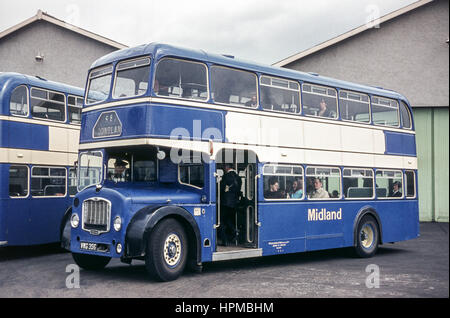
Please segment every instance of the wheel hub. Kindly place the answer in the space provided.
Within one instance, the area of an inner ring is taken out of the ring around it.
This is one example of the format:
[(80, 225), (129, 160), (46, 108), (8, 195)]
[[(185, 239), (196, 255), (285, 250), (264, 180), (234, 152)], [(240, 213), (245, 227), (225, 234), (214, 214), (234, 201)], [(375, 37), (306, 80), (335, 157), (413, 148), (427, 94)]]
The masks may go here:
[(177, 265), (181, 258), (181, 241), (177, 234), (170, 234), (165, 241), (164, 248), (164, 259), (167, 265), (171, 267), (173, 267)]

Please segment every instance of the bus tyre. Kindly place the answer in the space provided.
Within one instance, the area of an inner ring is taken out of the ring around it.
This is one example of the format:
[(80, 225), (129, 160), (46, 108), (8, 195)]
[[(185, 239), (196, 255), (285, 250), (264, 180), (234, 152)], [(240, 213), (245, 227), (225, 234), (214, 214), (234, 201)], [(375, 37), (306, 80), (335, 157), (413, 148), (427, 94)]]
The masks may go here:
[(379, 241), (379, 234), (378, 225), (375, 219), (372, 216), (368, 215), (362, 218), (359, 223), (356, 234), (357, 235), (355, 251), (357, 255), (362, 258), (369, 258), (373, 256), (377, 252)]
[(82, 254), (72, 253), (73, 258), (77, 265), (82, 268), (86, 270), (100, 270), (104, 268), (110, 262), (111, 258), (109, 257), (96, 256), (94, 255)]
[(166, 219), (157, 224), (153, 231), (152, 231), (147, 245), (147, 249), (145, 258), (146, 268), (152, 278), (161, 281), (170, 281), (175, 280), (181, 275), (185, 268), (187, 262), (188, 246), (187, 236), (183, 227), (179, 222), (173, 219)]

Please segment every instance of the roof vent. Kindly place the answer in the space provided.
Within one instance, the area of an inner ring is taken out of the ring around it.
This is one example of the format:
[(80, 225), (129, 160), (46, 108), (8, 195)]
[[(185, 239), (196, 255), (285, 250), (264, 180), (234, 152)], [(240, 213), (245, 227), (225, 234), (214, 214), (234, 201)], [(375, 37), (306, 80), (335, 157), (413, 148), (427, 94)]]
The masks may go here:
[(223, 56), (228, 58), (233, 59), (236, 57), (232, 55), (223, 54)]

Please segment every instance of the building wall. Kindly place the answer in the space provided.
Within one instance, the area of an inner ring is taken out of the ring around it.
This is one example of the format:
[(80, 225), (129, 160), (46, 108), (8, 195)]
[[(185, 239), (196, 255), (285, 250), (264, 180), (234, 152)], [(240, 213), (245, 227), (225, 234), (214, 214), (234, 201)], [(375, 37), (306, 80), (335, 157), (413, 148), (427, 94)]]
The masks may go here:
[(430, 221), (449, 222), (449, 146), (449, 112), (448, 108), (414, 108), (414, 117), (416, 122), (417, 144), (418, 153), (419, 201), (420, 216), (422, 221)]
[(307, 72), (315, 72), (323, 75), (359, 83), (391, 89), (401, 93), (407, 97), (414, 108), (414, 112), (417, 135), (417, 145), (419, 168), (419, 190), (420, 220), (449, 222), (449, 107), (449, 46), (447, 42), (449, 34), (449, 0), (437, 0), (429, 4), (380, 25), (380, 28), (369, 30), (294, 62), (286, 67)]
[(429, 4), (380, 25), (380, 28), (371, 29), (288, 65), (285, 67), (307, 72), (315, 72), (321, 75), (328, 76), (359, 83), (391, 89), (405, 95), (413, 106), (449, 106), (449, 46), (447, 42), (449, 35), (449, 0), (437, 0)]
[[(47, 79), (72, 85), (84, 88), (87, 72), (92, 63), (98, 58), (118, 49), (47, 22), (41, 20), (33, 23), (9, 35), (4, 38), (0, 39), (0, 72), (15, 72), (39, 76)], [(34, 57), (39, 54), (44, 55), (44, 62), (37, 62)]]

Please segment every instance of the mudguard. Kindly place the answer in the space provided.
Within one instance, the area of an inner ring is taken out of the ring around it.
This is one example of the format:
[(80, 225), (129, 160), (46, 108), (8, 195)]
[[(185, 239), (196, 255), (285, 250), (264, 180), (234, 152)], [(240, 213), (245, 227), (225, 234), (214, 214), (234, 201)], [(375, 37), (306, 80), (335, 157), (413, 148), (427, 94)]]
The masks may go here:
[(379, 227), (380, 237), (380, 242), (378, 243), (382, 244), (383, 242), (383, 233), (382, 224), (379, 217), (377, 212), (373, 208), (369, 206), (365, 206), (359, 211), (355, 218), (353, 226), (353, 246), (357, 246), (357, 233), (358, 225), (360, 221), (363, 217), (367, 215), (372, 215), (370, 216), (374, 217), (377, 222)]
[(62, 219), (60, 226), (60, 238), (61, 246), (63, 249), (70, 250), (71, 232), (70, 218), (72, 214), (72, 207), (69, 207), (64, 214), (64, 216)]
[(183, 208), (176, 206), (150, 206), (140, 210), (134, 215), (127, 228), (125, 243), (125, 258), (139, 258), (145, 256), (148, 235), (160, 220), (167, 217), (172, 217), (180, 221), (187, 228), (188, 236), (194, 239), (196, 247), (196, 257), (197, 263), (201, 263), (201, 237), (199, 228), (193, 216)]

